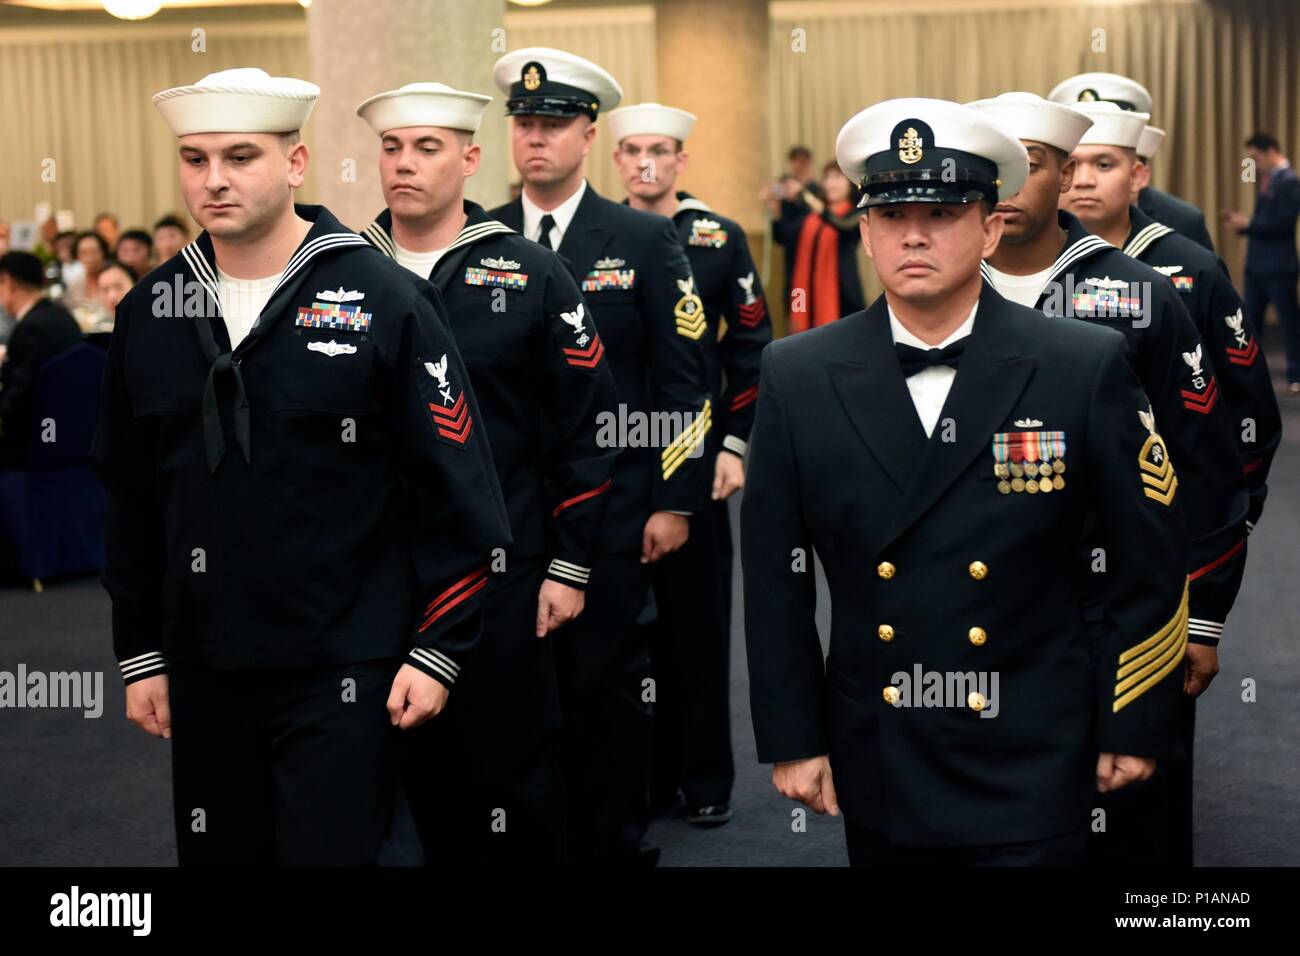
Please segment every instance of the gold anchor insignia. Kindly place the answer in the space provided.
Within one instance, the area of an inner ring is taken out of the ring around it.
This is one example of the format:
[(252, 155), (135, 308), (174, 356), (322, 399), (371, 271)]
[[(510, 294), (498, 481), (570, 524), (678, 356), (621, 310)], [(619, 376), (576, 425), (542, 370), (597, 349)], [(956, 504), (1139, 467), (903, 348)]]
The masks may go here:
[(523, 75), (523, 83), (526, 90), (535, 91), (541, 84), (541, 75), (537, 67), (534, 63), (526, 69)]
[(923, 142), (914, 128), (909, 127), (900, 141), (898, 154), (901, 161), (908, 164), (919, 162), (923, 155)]

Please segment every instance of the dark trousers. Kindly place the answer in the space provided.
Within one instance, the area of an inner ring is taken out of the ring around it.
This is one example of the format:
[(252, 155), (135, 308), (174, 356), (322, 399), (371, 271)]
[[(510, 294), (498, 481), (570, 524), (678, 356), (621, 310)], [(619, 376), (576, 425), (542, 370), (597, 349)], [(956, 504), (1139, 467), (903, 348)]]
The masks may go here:
[(1080, 866), (1087, 862), (1085, 826), (1065, 834), (1037, 840), (1016, 843), (955, 847), (919, 847), (894, 845), (875, 832), (855, 824), (845, 818), (847, 848), (851, 866), (937, 867), (1016, 866)]
[(328, 667), (222, 672), (195, 665), (174, 664), (170, 676), (174, 807), (180, 865), (376, 865), (393, 812), (398, 785), (397, 729), (391, 726), (386, 703), (399, 663), (385, 660)]
[(1271, 276), (1252, 275), (1248, 273), (1245, 278), (1243, 311), (1256, 336), (1263, 342), (1264, 338), (1264, 318), (1267, 305), (1271, 303), (1276, 310), (1282, 335), (1286, 364), (1285, 363), (1287, 382), (1300, 382), (1300, 304), (1297, 297), (1297, 275)]
[(582, 864), (652, 864), (658, 856), (640, 845), (650, 821), (649, 792), (652, 746), (650, 666), (645, 628), (637, 623), (649, 598), (649, 576), (636, 553), (598, 556), (591, 573), (583, 614), (556, 634), (555, 649), (563, 718), (563, 758), (567, 798), (566, 828), (571, 862)]
[(564, 790), (560, 761), (560, 708), (552, 648), (554, 634), (539, 640), (535, 635), (537, 597), (545, 575), (541, 558), (513, 562), (509, 572), (499, 579), (484, 606), (484, 632), (478, 648), (458, 661), (462, 667), (443, 713), (403, 736), (403, 781), (427, 864), (441, 868), (447, 865), (557, 865), (563, 861)]
[(1152, 777), (1110, 793), (1098, 795), (1095, 806), (1105, 811), (1105, 830), (1092, 828), (1087, 839), (1090, 865), (1110, 867), (1190, 867), (1193, 863), (1193, 763), (1195, 720), (1195, 699), (1183, 694), (1180, 701), (1177, 752), (1159, 763)]
[(658, 621), (652, 626), (651, 652), (656, 688), (654, 711), (655, 751), (654, 793), (658, 804), (670, 806), (680, 787), (689, 807), (729, 803), (734, 780), (729, 705), (731, 542), (727, 503), (719, 501), (691, 520), (690, 535), (684, 547), (654, 564), (652, 574)]

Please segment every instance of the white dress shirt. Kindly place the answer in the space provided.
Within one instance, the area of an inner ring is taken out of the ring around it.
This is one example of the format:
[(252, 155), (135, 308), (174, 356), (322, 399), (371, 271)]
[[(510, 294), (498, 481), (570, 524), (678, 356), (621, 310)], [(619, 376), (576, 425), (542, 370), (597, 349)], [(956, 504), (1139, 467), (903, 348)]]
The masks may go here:
[[(931, 366), (907, 378), (906, 383), (918, 415), (925, 430), (927, 437), (931, 436), (958, 370), (945, 366)], [(971, 333), (978, 305), (977, 301), (964, 322), (937, 346), (927, 344), (907, 330), (898, 319), (890, 306), (888, 312), (893, 341), (924, 350), (943, 348)]]
[(525, 237), (534, 241), (539, 241), (542, 217), (549, 213), (555, 222), (548, 237), (552, 250), (558, 249), (565, 233), (570, 225), (587, 187), (585, 178), (576, 192), (557, 207), (551, 210), (543, 210), (530, 200), (526, 190), (521, 195), (523, 211), (523, 233)]

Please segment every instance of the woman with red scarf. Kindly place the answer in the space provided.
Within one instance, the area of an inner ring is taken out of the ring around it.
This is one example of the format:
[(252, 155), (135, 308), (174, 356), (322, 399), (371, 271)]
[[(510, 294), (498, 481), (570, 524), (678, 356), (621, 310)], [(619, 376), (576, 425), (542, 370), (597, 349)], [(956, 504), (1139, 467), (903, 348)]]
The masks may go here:
[(832, 322), (843, 316), (864, 309), (865, 305), (857, 263), (860, 211), (855, 208), (854, 186), (833, 160), (824, 167), (821, 184), (825, 202), (805, 190), (803, 198), (811, 210), (802, 221), (796, 251), (788, 311), (788, 332), (793, 333)]

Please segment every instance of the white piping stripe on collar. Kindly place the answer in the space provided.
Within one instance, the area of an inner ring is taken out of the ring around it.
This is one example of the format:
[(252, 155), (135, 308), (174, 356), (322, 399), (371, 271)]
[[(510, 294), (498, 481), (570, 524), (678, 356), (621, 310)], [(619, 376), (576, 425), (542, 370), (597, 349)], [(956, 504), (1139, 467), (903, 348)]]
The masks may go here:
[(1096, 236), (1090, 235), (1079, 240), (1064, 251), (1054, 265), (1045, 285), (1054, 281), (1062, 275), (1068, 267), (1081, 259), (1103, 250), (1114, 248), (1111, 244)]
[(181, 251), (200, 284), (207, 290), (219, 314), (220, 312), (220, 299), (217, 282), (208, 263), (195, 242), (184, 246)]
[(486, 236), (501, 233), (514, 233), (514, 230), (502, 223), (491, 221), (464, 228), (448, 248), (448, 251), (473, 243)]
[(1123, 249), (1126, 254), (1134, 258), (1139, 258), (1158, 239), (1173, 232), (1172, 228), (1157, 222), (1152, 222), (1138, 232)]
[(378, 221), (374, 221), (362, 231), (362, 235), (367, 238), (382, 252), (391, 258), (395, 258), (395, 247), (391, 238)]
[(280, 281), (272, 292), (271, 298), (298, 272), (312, 259), (325, 250), (336, 246), (359, 245), (369, 245), (362, 237), (352, 232), (334, 233), (319, 237), (301, 248), (290, 261), (283, 274)]
[(714, 212), (709, 205), (693, 197), (688, 199), (680, 201), (678, 206), (676, 212), (695, 210), (703, 212)]

